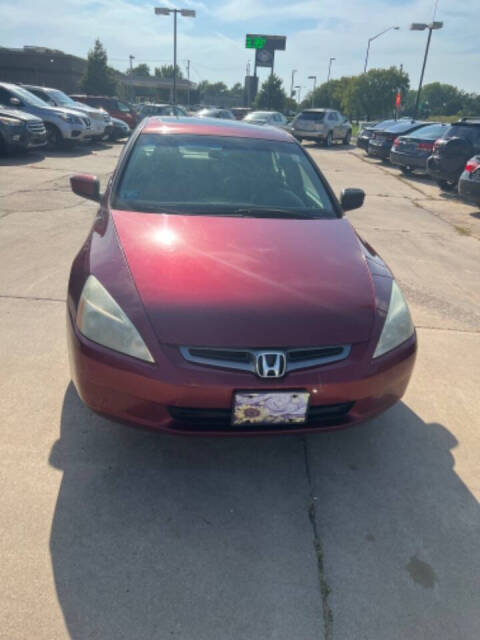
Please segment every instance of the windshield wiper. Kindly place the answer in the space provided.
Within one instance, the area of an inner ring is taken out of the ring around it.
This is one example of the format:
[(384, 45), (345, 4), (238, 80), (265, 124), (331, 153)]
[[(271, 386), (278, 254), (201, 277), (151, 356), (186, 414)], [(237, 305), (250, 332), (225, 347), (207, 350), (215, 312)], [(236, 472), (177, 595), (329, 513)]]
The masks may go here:
[(231, 215), (243, 217), (287, 218), (304, 219), (310, 219), (318, 217), (310, 214), (301, 213), (294, 211), (282, 209), (268, 208), (239, 208), (228, 214), (224, 215)]

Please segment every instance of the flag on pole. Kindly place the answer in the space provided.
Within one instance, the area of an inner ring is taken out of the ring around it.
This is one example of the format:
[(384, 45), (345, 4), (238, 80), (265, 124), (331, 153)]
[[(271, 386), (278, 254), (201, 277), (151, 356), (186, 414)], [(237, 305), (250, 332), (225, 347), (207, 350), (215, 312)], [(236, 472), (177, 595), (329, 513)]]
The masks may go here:
[(396, 97), (396, 98), (395, 104), (396, 106), (397, 111), (401, 105), (401, 93), (402, 92), (398, 91)]

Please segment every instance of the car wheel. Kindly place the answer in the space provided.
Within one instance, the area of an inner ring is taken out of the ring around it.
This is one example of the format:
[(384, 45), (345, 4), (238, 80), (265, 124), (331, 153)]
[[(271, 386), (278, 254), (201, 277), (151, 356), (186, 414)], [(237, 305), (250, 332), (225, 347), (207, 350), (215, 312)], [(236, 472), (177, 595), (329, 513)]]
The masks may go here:
[(63, 140), (61, 133), (58, 128), (48, 123), (46, 124), (47, 136), (47, 142), (50, 147), (58, 147), (62, 144)]
[(443, 179), (437, 181), (439, 186), (443, 191), (450, 192), (454, 191), (457, 185), (457, 182), (453, 180), (443, 180)]
[(325, 140), (325, 146), (327, 147), (331, 147), (333, 143), (333, 136), (331, 131), (329, 131)]
[(353, 131), (349, 130), (346, 135), (344, 139), (343, 140), (343, 144), (347, 146), (350, 145), (351, 138), (352, 134), (352, 132)]
[(401, 169), (402, 173), (406, 175), (409, 175), (413, 173), (413, 169), (411, 167), (407, 166), (402, 166)]

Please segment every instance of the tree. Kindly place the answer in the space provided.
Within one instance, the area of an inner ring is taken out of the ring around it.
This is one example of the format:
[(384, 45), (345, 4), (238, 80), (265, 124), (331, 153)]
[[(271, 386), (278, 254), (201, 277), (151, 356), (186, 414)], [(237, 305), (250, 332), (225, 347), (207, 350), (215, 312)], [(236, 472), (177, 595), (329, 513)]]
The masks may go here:
[(353, 117), (371, 119), (384, 117), (394, 113), (396, 96), (399, 90), (403, 99), (409, 88), (409, 75), (394, 67), (387, 69), (372, 69), (368, 72), (350, 79), (350, 83), (344, 90), (341, 101), (343, 110)]
[(271, 74), (267, 80), (263, 83), (259, 92), (254, 102), (254, 109), (267, 109), (280, 111), (284, 111), (287, 98), (285, 91), (282, 86), (283, 82), (276, 74)]
[(98, 38), (95, 41), (94, 48), (88, 52), (87, 67), (85, 73), (82, 78), (81, 83), (82, 89), (89, 94), (114, 95), (116, 90), (116, 83), (113, 70), (107, 65), (107, 52)]
[[(163, 65), (160, 67), (155, 68), (155, 77), (163, 79), (173, 79), (174, 73), (174, 69), (173, 65)], [(183, 79), (184, 77), (180, 67), (176, 64), (176, 75), (177, 79)]]
[(132, 69), (131, 73), (133, 76), (142, 77), (150, 77), (150, 69), (148, 65), (144, 63), (142, 63)]

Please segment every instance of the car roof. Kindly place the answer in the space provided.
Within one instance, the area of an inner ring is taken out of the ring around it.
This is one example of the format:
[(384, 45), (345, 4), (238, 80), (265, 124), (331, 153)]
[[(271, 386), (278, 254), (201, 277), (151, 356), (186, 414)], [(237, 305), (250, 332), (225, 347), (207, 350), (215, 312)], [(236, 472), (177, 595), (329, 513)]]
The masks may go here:
[(229, 120), (221, 120), (214, 118), (207, 118), (198, 119), (190, 117), (158, 116), (154, 116), (146, 119), (142, 132), (147, 133), (176, 134), (199, 135), (210, 135), (234, 137), (244, 137), (286, 142), (294, 143), (294, 139), (290, 134), (278, 128), (265, 128), (248, 124), (243, 121)]

